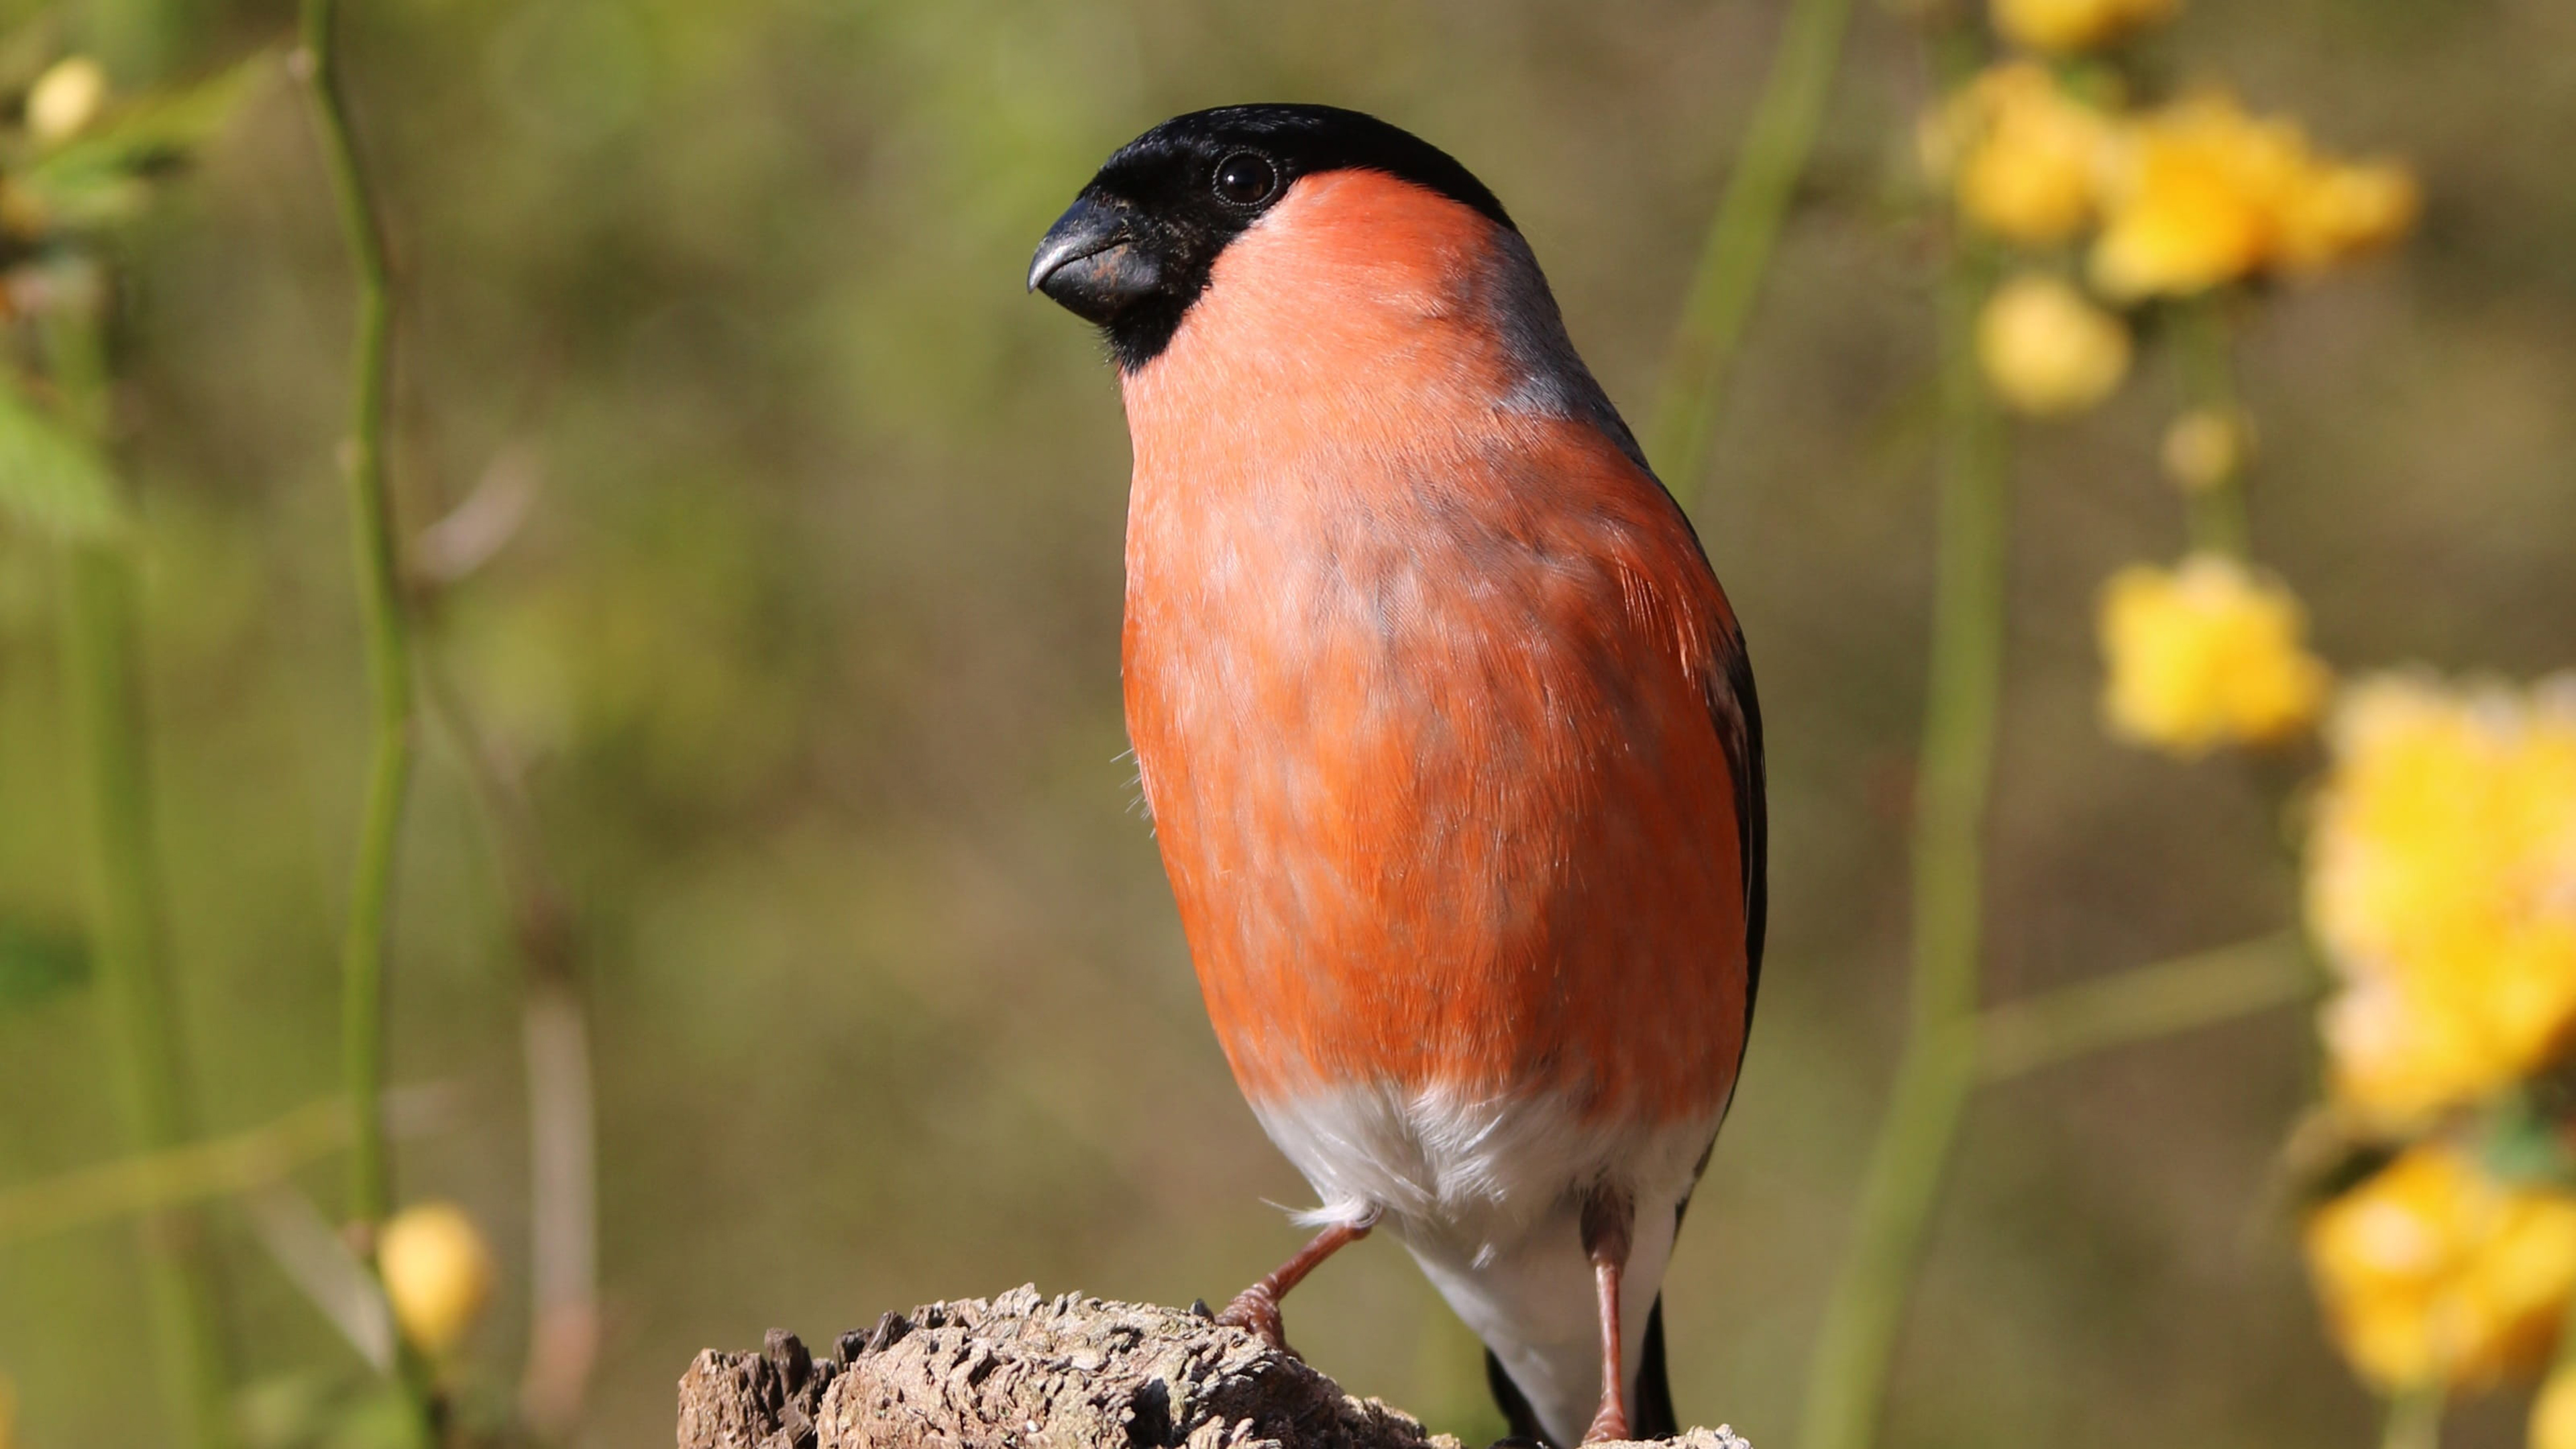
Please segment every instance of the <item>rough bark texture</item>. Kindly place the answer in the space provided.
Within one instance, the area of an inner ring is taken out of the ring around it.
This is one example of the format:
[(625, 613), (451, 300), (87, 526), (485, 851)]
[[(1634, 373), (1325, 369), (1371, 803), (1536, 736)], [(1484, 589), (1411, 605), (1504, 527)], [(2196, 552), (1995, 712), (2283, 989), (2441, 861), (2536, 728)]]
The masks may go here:
[[(1025, 1286), (991, 1300), (962, 1300), (884, 1316), (873, 1329), (842, 1334), (831, 1357), (818, 1360), (792, 1335), (773, 1329), (761, 1353), (702, 1352), (679, 1384), (678, 1446), (682, 1449), (910, 1449), (928, 1445), (1025, 1449), (1101, 1445), (1119, 1448), (1460, 1449), (1459, 1443), (1374, 1400), (1356, 1400), (1302, 1361), (1193, 1312), (1067, 1296), (1047, 1300)], [(1750, 1449), (1722, 1428), (1694, 1431), (1675, 1443), (1690, 1449)]]

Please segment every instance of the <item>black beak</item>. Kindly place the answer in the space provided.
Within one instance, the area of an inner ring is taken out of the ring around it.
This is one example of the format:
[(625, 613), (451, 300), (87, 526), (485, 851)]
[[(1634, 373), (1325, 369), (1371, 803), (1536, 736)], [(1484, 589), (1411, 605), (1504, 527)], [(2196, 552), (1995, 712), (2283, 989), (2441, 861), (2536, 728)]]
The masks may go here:
[(1095, 324), (1105, 324), (1130, 304), (1155, 292), (1161, 281), (1161, 267), (1132, 234), (1123, 209), (1087, 195), (1081, 198), (1050, 228), (1037, 249), (1028, 278), (1029, 290), (1042, 292), (1068, 310)]

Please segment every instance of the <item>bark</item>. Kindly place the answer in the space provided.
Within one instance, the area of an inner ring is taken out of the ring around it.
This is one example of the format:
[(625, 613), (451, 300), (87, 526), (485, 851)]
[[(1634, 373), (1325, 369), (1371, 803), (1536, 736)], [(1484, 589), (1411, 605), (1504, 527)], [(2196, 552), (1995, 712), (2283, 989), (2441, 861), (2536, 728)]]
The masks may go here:
[[(828, 1358), (817, 1359), (792, 1335), (773, 1329), (761, 1353), (702, 1352), (679, 1384), (679, 1449), (910, 1449), (932, 1445), (977, 1449), (1067, 1449), (1094, 1445), (1131, 1449), (1460, 1449), (1458, 1442), (1375, 1400), (1356, 1400), (1304, 1362), (1196, 1312), (1064, 1296), (1049, 1301), (1027, 1286), (994, 1299), (955, 1301), (884, 1316), (872, 1329), (843, 1334)], [(1724, 1428), (1693, 1431), (1675, 1443), (1691, 1449), (1750, 1449)]]

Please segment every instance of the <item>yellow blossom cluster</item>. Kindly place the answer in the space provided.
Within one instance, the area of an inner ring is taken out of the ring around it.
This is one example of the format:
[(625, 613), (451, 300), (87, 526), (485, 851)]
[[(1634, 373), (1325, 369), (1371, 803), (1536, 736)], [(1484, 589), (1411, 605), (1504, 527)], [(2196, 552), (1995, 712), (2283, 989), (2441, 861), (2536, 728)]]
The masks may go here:
[[(2374, 1140), (2404, 1144), (2392, 1162), (2307, 1214), (2305, 1255), (2334, 1338), (2362, 1375), (2389, 1394), (2474, 1389), (2545, 1365), (2576, 1295), (2576, 1190), (2513, 1178), (2453, 1141), (2478, 1107), (2536, 1110), (2522, 1084), (2576, 1060), (2576, 679), (2526, 692), (2384, 677), (2342, 691), (2329, 732), (2330, 762), (2308, 815), (2304, 886), (2308, 931), (2338, 982), (2320, 1017), (2334, 1121)], [(2020, 51), (1955, 90), (1921, 125), (1922, 154), (1965, 228), (2020, 254), (1977, 318), (1976, 360), (1997, 402), (2025, 416), (2065, 416), (2098, 406), (2118, 388), (2134, 361), (2129, 314), (2169, 306), (2184, 359), (2185, 405), (2164, 430), (2156, 460), (2189, 504), (2193, 536), (2211, 550), (2240, 548), (2247, 532), (2240, 489), (2256, 437), (2226, 378), (2225, 349), (2237, 298), (2175, 306), (2246, 283), (2308, 276), (2388, 246), (2415, 224), (2421, 196), (2404, 167), (2322, 152), (2294, 119), (2255, 114), (2223, 92), (2132, 100), (2142, 70), (2098, 51), (2172, 17), (2181, 0), (1988, 0), (1994, 30)], [(2101, 711), (2112, 735), (2178, 756), (2288, 741), (2313, 728), (2336, 692), (2333, 671), (2308, 647), (2305, 610), (2287, 588), (2231, 552), (2199, 551), (2176, 565), (2123, 568), (2104, 585), (2096, 623), (2107, 672)], [(2534, 1405), (2533, 1449), (2576, 1449), (2576, 1358)], [(2568, 1120), (2532, 1128), (2572, 1145)]]
[(2310, 1271), (2338, 1345), (2364, 1375), (2385, 1390), (2482, 1387), (2541, 1367), (2554, 1345), (2565, 1306), (2576, 1290), (2576, 1199), (2562, 1192), (2499, 1183), (2455, 1147), (2435, 1142), (2411, 1148), (2359, 1186), (2311, 1211), (2302, 1234)]
[(2109, 669), (2103, 708), (2108, 727), (2116, 736), (2183, 756), (2196, 756), (2222, 744), (2275, 742), (2310, 725), (2322, 706), (2331, 678), (2328, 667), (2305, 648), (2305, 611), (2285, 588), (2225, 556), (2199, 553), (2170, 569), (2141, 564), (2121, 570), (2105, 586), (2099, 617), (2100, 644)]
[[(2071, 93), (2050, 67), (2023, 58), (1990, 66), (1927, 117), (1920, 138), (1927, 167), (1947, 183), (1961, 217), (1977, 230), (2018, 247), (2053, 251), (2089, 242), (2082, 268), (2093, 289), (2117, 304), (2196, 294), (2229, 282), (2267, 275), (2308, 273), (2385, 245), (2411, 225), (2419, 201), (2410, 175), (2394, 165), (2354, 163), (2318, 154), (2294, 122), (2252, 117), (2231, 100), (2211, 94), (2140, 112), (2104, 109)], [(1991, 302), (1981, 326), (1980, 360), (1999, 400), (2016, 411), (2045, 417), (2083, 411), (2109, 396), (2127, 370), (2131, 348), (2125, 321), (2065, 283), (2033, 279), (2009, 285)], [(2094, 34), (2086, 26), (2126, 24), (2162, 6), (1998, 6), (1998, 25), (2024, 25), (2031, 34)], [(2205, 428), (2182, 439), (2180, 472), (2231, 477), (2239, 456), (2220, 447), (2239, 440)], [(2054, 30), (2034, 16), (2083, 11)]]
[(2086, 265), (2093, 285), (2115, 301), (2190, 295), (2233, 281), (2269, 275), (2305, 275), (2379, 249), (2403, 235), (2416, 216), (2420, 198), (2410, 173), (2395, 164), (2354, 162), (2319, 153), (2294, 121), (2253, 116), (2228, 97), (2211, 92), (2138, 113), (2102, 111), (2070, 95), (2047, 67), (2022, 59), (1993, 66), (1949, 99), (1924, 128), (1926, 158), (1949, 185), (1962, 216), (1981, 231), (2016, 245), (2055, 248), (2095, 230)]
[(1996, 30), (2016, 43), (2037, 50), (2062, 53), (2093, 49), (2171, 18), (2180, 8), (2180, 0), (1992, 0), (1991, 14)]
[(2410, 173), (2393, 164), (2352, 162), (2318, 155), (2295, 122), (2252, 117), (2231, 99), (2213, 94), (2186, 100), (2124, 126), (2105, 155), (2100, 203), (2106, 222), (2089, 259), (2093, 282), (2111, 296), (2189, 295), (2229, 281), (2270, 273), (2306, 274), (2379, 249), (2403, 234), (2413, 223), (2419, 199)]
[(2309, 927), (2342, 984), (2322, 1015), (2333, 1093), (2344, 1107), (2366, 1121), (2399, 1130), (2485, 1096), (2548, 1065), (2576, 1039), (2576, 682), (2529, 691), (2448, 689), (2417, 678), (2387, 678), (2358, 685), (2342, 700), (2331, 728), (2332, 766), (2320, 792), (2309, 841), (2306, 904)]
[(1929, 118), (1922, 136), (1926, 161), (1935, 174), (1948, 176), (1961, 215), (1989, 234), (2021, 245), (2048, 246), (2073, 240), (2096, 220), (2104, 164), (2114, 137), (2115, 119), (2067, 94), (2047, 67), (2028, 61), (2009, 61), (1986, 69)]

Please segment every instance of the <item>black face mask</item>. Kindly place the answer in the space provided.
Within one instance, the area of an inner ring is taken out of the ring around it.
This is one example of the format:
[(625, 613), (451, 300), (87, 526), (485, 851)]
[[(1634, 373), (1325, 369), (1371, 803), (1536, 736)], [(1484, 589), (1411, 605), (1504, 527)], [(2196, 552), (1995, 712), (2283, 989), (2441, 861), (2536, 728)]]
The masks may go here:
[(1452, 157), (1407, 132), (1361, 113), (1322, 106), (1252, 104), (1190, 113), (1159, 125), (1114, 153), (1042, 240), (1029, 273), (1029, 286), (1102, 328), (1122, 370), (1134, 370), (1161, 353), (1208, 284), (1217, 255), (1303, 177), (1343, 169), (1379, 170), (1453, 199), (1508, 229), (1513, 225), (1495, 196)]

